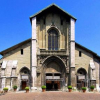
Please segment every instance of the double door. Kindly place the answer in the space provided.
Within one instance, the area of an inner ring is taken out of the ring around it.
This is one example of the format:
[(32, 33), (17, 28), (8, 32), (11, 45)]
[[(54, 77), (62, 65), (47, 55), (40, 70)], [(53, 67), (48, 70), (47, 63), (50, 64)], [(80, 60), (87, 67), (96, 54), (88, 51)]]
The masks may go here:
[(46, 86), (48, 91), (56, 91), (60, 89), (60, 81), (52, 81), (48, 80), (50, 81), (46, 81)]

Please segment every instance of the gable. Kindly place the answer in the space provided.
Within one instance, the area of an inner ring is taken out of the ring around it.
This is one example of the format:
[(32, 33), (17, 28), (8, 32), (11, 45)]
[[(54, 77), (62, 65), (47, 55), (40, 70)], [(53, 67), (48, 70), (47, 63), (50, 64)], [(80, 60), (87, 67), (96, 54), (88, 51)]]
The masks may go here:
[(27, 39), (29, 40), (26, 40), (22, 42), (11, 47), (0, 52), (1, 55), (3, 55), (12, 51), (13, 50), (14, 50), (23, 45), (27, 43), (31, 42), (31, 39)]
[(30, 21), (33, 19), (31, 18), (38, 17), (42, 16), (48, 13), (57, 13), (65, 17), (67, 18), (65, 19), (68, 19), (73, 18), (76, 22), (76, 18), (71, 15), (65, 11), (61, 9), (61, 8), (54, 4), (53, 4), (49, 6), (39, 12), (34, 15), (33, 14), (30, 18)]

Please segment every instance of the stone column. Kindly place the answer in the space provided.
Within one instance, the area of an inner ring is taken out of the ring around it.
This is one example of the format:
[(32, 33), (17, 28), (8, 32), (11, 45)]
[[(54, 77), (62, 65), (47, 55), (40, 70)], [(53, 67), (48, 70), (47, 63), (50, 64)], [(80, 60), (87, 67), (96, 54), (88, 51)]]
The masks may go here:
[(36, 54), (37, 52), (36, 39), (36, 17), (32, 18), (32, 74), (31, 72), (32, 76), (32, 83), (33, 89), (35, 87), (36, 81), (36, 70), (37, 62), (37, 58)]
[(19, 73), (17, 82), (18, 86), (17, 90), (21, 90), (21, 78)]
[(67, 48), (66, 46), (67, 51), (66, 54), (69, 55), (69, 23), (67, 21), (67, 31), (66, 29), (67, 33), (67, 39), (66, 44), (67, 42)]
[(1, 85), (2, 91), (5, 86), (6, 78), (4, 77), (2, 77), (2, 87)]
[(74, 87), (76, 87), (76, 81), (75, 68), (75, 20), (71, 18), (70, 21), (70, 84)]
[(10, 85), (11, 83), (10, 89), (13, 89), (12, 85), (12, 81), (13, 79), (12, 77), (10, 83), (11, 81)]
[(94, 61), (95, 67), (94, 71), (95, 69), (95, 75), (94, 73), (96, 80), (96, 88), (98, 92), (100, 91), (99, 86), (99, 82), (100, 80), (99, 79), (100, 75), (99, 77), (100, 69), (100, 61), (99, 61), (96, 59)]

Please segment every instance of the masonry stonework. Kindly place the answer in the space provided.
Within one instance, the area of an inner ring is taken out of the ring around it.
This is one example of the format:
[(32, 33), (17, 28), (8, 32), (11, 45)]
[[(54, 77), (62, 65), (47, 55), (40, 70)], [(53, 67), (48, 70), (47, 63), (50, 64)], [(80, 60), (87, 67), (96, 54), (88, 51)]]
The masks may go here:
[(75, 42), (75, 26), (76, 18), (72, 16), (54, 4), (50, 5), (50, 6), (36, 14), (30, 17), (30, 21), (32, 26), (32, 38), (31, 38), (16, 45), (5, 50), (0, 52), (0, 53), (3, 57), (0, 60), (0, 80), (1, 82), (0, 87), (1, 91), (4, 87), (8, 87), (10, 91), (11, 90), (12, 90), (14, 85), (18, 85), (18, 90), (24, 90), (26, 86), (29, 86), (32, 91), (41, 90), (41, 85), (46, 85), (47, 89), (47, 91), (58, 91), (62, 90), (66, 86), (71, 85), (75, 88), (80, 89), (84, 86), (88, 88), (92, 85), (94, 85), (97, 90), (99, 91), (100, 71), (99, 73), (100, 67), (100, 58), (97, 54), (90, 50), (82, 46)]

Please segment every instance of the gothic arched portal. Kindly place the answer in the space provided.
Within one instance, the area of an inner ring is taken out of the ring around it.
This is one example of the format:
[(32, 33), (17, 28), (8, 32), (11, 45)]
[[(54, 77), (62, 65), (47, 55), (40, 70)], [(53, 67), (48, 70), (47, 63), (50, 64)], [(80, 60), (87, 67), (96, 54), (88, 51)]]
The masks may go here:
[(47, 88), (47, 90), (51, 90), (50, 91), (54, 90), (58, 90), (61, 89), (65, 84), (66, 80), (65, 76), (66, 78), (66, 71), (65, 66), (61, 59), (57, 58), (59, 57), (52, 56), (50, 57), (44, 61), (43, 66), (42, 82), (42, 85), (45, 84)]

